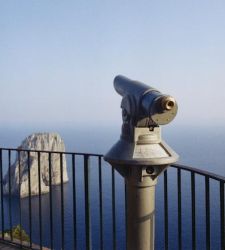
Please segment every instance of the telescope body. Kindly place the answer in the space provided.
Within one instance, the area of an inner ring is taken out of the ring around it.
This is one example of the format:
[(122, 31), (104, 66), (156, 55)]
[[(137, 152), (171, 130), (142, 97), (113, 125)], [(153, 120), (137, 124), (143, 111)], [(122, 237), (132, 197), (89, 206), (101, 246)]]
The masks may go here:
[[(132, 117), (137, 126), (140, 127), (146, 126), (146, 122), (152, 126), (163, 125), (168, 123), (173, 120), (177, 113), (177, 104), (174, 98), (170, 96), (162, 94), (156, 89), (138, 81), (131, 80), (123, 76), (117, 76), (114, 80), (114, 87), (118, 94), (119, 94), (124, 98), (120, 107), (124, 110), (124, 114)], [(146, 117), (147, 121), (143, 122)]]

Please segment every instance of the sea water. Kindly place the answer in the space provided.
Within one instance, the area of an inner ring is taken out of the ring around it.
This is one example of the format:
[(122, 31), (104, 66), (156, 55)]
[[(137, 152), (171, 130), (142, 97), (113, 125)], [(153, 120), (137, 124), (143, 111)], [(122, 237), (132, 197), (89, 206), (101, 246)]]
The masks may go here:
[[(163, 138), (180, 156), (180, 163), (216, 173), (225, 177), (225, 133), (223, 128), (205, 128), (185, 127), (175, 128), (170, 126), (163, 129)], [(96, 129), (90, 128), (69, 129), (61, 128), (52, 130), (48, 129), (42, 130), (59, 133), (65, 141), (66, 151), (103, 154), (118, 140), (120, 133), (119, 127), (111, 128), (100, 128)], [(111, 167), (103, 161), (102, 166), (103, 224), (103, 239), (104, 249), (112, 249), (113, 244), (112, 233)], [(90, 192), (91, 234), (93, 249), (100, 249), (100, 244), (99, 238), (100, 232), (98, 170), (98, 162), (96, 158), (91, 158), (90, 167)], [(85, 249), (85, 213), (83, 163), (83, 157), (76, 157), (76, 215), (77, 249)], [(168, 174), (168, 199), (169, 249), (178, 249), (177, 185), (176, 178), (177, 173), (175, 169), (170, 168)], [(67, 157), (67, 162), (69, 178), (69, 182), (63, 185), (64, 201), (64, 218), (65, 240), (65, 249), (73, 249), (74, 245), (74, 231), (72, 171), (71, 157)], [(190, 173), (182, 173), (182, 235), (183, 249), (191, 249), (191, 206)], [(117, 172), (115, 177), (116, 209), (116, 240), (118, 249), (125, 249), (125, 223), (124, 182), (122, 177)], [(204, 177), (196, 177), (196, 239), (197, 249), (205, 249), (205, 218)], [(211, 193), (211, 201), (210, 205), (211, 217), (211, 235), (212, 249), (219, 249), (220, 240), (219, 207), (219, 187), (217, 182), (210, 181)], [(156, 188), (156, 249), (163, 249), (164, 241), (164, 217), (163, 178), (159, 177), (158, 184)], [(53, 210), (53, 249), (61, 249), (62, 240), (61, 233), (61, 191), (60, 186), (54, 186), (52, 194)], [(0, 132), (0, 143), (1, 147), (17, 147), (25, 137), (34, 132), (42, 132), (38, 129), (32, 128), (2, 128)], [(42, 224), (42, 238), (44, 246), (50, 246), (50, 229), (49, 194), (42, 195), (42, 208), (41, 212)], [(32, 197), (31, 201), (32, 207), (32, 238), (35, 244), (39, 244), (40, 236), (39, 229), (40, 215), (38, 197)], [(22, 225), (29, 235), (30, 232), (29, 223), (29, 199), (26, 198), (21, 200)], [(12, 201), (12, 219), (13, 225), (19, 224), (19, 199), (13, 196)], [(4, 199), (5, 227), (9, 226), (8, 213), (9, 200), (6, 196)], [(6, 172), (7, 166), (5, 166), (4, 173)]]

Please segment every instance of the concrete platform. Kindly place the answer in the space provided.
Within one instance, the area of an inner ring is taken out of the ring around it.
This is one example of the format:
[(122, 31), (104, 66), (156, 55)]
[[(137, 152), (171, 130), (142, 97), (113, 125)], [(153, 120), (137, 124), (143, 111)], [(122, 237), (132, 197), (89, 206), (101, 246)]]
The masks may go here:
[(0, 250), (18, 250), (19, 248), (12, 246), (6, 244), (0, 243)]
[[(0, 244), (0, 250), (11, 250), (26, 249), (24, 248), (19, 246), (17, 247), (18, 246), (13, 246), (4, 242), (1, 241)], [(40, 248), (41, 247), (35, 244), (32, 244), (32, 249), (35, 250), (39, 250)], [(50, 250), (50, 248), (44, 247), (41, 248), (44, 250)], [(24, 246), (25, 246), (29, 247), (27, 248), (30, 249), (28, 243), (26, 246), (23, 242)], [(19, 243), (21, 242), (14, 240), (14, 242)]]

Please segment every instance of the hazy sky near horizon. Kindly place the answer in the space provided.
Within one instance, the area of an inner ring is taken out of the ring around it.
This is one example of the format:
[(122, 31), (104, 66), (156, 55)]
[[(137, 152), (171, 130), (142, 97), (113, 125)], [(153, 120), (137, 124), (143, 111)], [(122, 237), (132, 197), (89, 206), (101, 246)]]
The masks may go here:
[(0, 124), (13, 126), (35, 124), (41, 126), (54, 124), (71, 126), (84, 124), (94, 126), (101, 124), (105, 126), (121, 123), (120, 96), (113, 90), (113, 80), (116, 75), (122, 74), (130, 78), (139, 80), (151, 85), (165, 93), (175, 96), (179, 105), (179, 112), (173, 124), (182, 125), (188, 124), (205, 125), (225, 125), (225, 1), (209, 1), (205, 0), (195, 1), (141, 1), (124, 0), (102, 1), (96, 0), (84, 1), (40, 0), (36, 1), (28, 0), (13, 1), (9, 0), (0, 2), (0, 105), (1, 109)]

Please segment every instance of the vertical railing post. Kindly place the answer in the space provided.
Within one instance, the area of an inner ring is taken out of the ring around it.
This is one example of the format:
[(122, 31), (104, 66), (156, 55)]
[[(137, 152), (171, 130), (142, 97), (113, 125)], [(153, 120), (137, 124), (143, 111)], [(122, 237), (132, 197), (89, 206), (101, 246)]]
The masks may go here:
[(90, 245), (92, 244), (91, 239), (91, 221), (90, 204), (90, 190), (89, 183), (90, 185), (89, 178), (89, 157), (90, 156), (86, 155), (84, 157), (84, 182), (85, 200), (85, 225), (86, 243), (86, 248), (87, 250), (91, 250), (92, 246)]
[(41, 167), (41, 156), (39, 151), (38, 153), (38, 191), (39, 207), (39, 230), (40, 246), (40, 250), (42, 250), (42, 201), (41, 184), (41, 172), (42, 174)]
[(50, 204), (49, 208), (50, 212), (50, 244), (52, 250), (53, 248), (53, 213), (52, 208), (53, 210), (52, 205), (52, 168), (51, 153), (48, 154), (49, 164), (49, 198)]
[(101, 156), (99, 156), (98, 161), (98, 165), (99, 171), (98, 175), (99, 179), (99, 204), (100, 210), (99, 208), (100, 228), (100, 249), (103, 250), (103, 213), (102, 196), (102, 169)]
[(63, 153), (60, 153), (60, 181), (61, 197), (61, 243), (62, 241), (61, 245), (61, 249), (64, 250), (65, 239), (64, 232), (64, 198), (63, 177), (64, 172), (63, 171)]
[(191, 194), (192, 200), (191, 198), (192, 203), (191, 201), (192, 207), (192, 249), (195, 250), (196, 248), (196, 215), (195, 208), (196, 204), (194, 203), (196, 203), (195, 198), (196, 200), (195, 195), (196, 197), (195, 192), (195, 176), (194, 172), (191, 172)]
[[(19, 221), (20, 227), (22, 230), (22, 218), (21, 203), (21, 197), (20, 199), (21, 191), (21, 180), (22, 182), (21, 177), (21, 162), (20, 155), (20, 151), (17, 151), (18, 157), (18, 163), (19, 179)], [(20, 232), (20, 243), (22, 246), (22, 231), (21, 229)]]
[(164, 244), (165, 250), (169, 249), (168, 248), (168, 182), (167, 171), (165, 171), (164, 174)]
[(127, 246), (127, 240), (128, 242), (127, 237), (128, 226), (127, 217), (127, 187), (126, 180), (124, 180), (124, 185), (125, 199), (125, 232), (126, 236), (125, 234), (126, 238), (126, 249), (128, 249)]
[(209, 250), (210, 250), (210, 241), (211, 243), (210, 234), (210, 187), (209, 178), (207, 175), (205, 178), (205, 206), (206, 212), (205, 210), (206, 215), (205, 213), (206, 221), (206, 249)]
[(177, 171), (177, 182), (178, 198), (177, 196), (178, 202), (178, 243), (179, 249), (182, 249), (182, 207), (181, 192), (182, 192), (181, 189), (181, 171), (179, 168)]
[(220, 184), (220, 217), (221, 223), (220, 221), (221, 239), (221, 250), (224, 249), (225, 249), (225, 217), (224, 200), (224, 187), (225, 183), (221, 181)]
[(29, 233), (30, 243), (30, 248), (32, 248), (32, 209), (31, 194), (31, 180), (30, 165), (30, 151), (27, 151), (27, 159), (28, 175), (28, 191), (29, 197), (28, 195), (29, 201), (29, 231), (30, 229)]
[(73, 230), (74, 246), (74, 250), (78, 249), (77, 248), (77, 230), (76, 223), (77, 225), (76, 208), (76, 182), (75, 165), (75, 154), (72, 154), (72, 174), (73, 190)]
[(1, 188), (1, 229), (3, 233), (2, 232), (2, 237), (4, 241), (4, 232), (5, 228), (4, 213), (4, 203), (3, 194), (4, 196), (3, 187), (3, 168), (2, 159), (3, 161), (2, 156), (2, 149), (0, 149), (0, 180), (1, 184), (0, 182)]
[(113, 167), (112, 170), (112, 218), (113, 222), (112, 224), (113, 240), (113, 249), (116, 250), (116, 214), (115, 199), (115, 171)]
[(9, 179), (9, 219), (10, 235), (10, 240), (13, 241), (12, 226), (12, 201), (11, 186), (12, 188), (11, 181), (12, 183), (11, 176), (11, 150), (8, 150), (8, 169), (9, 177), (8, 175)]

